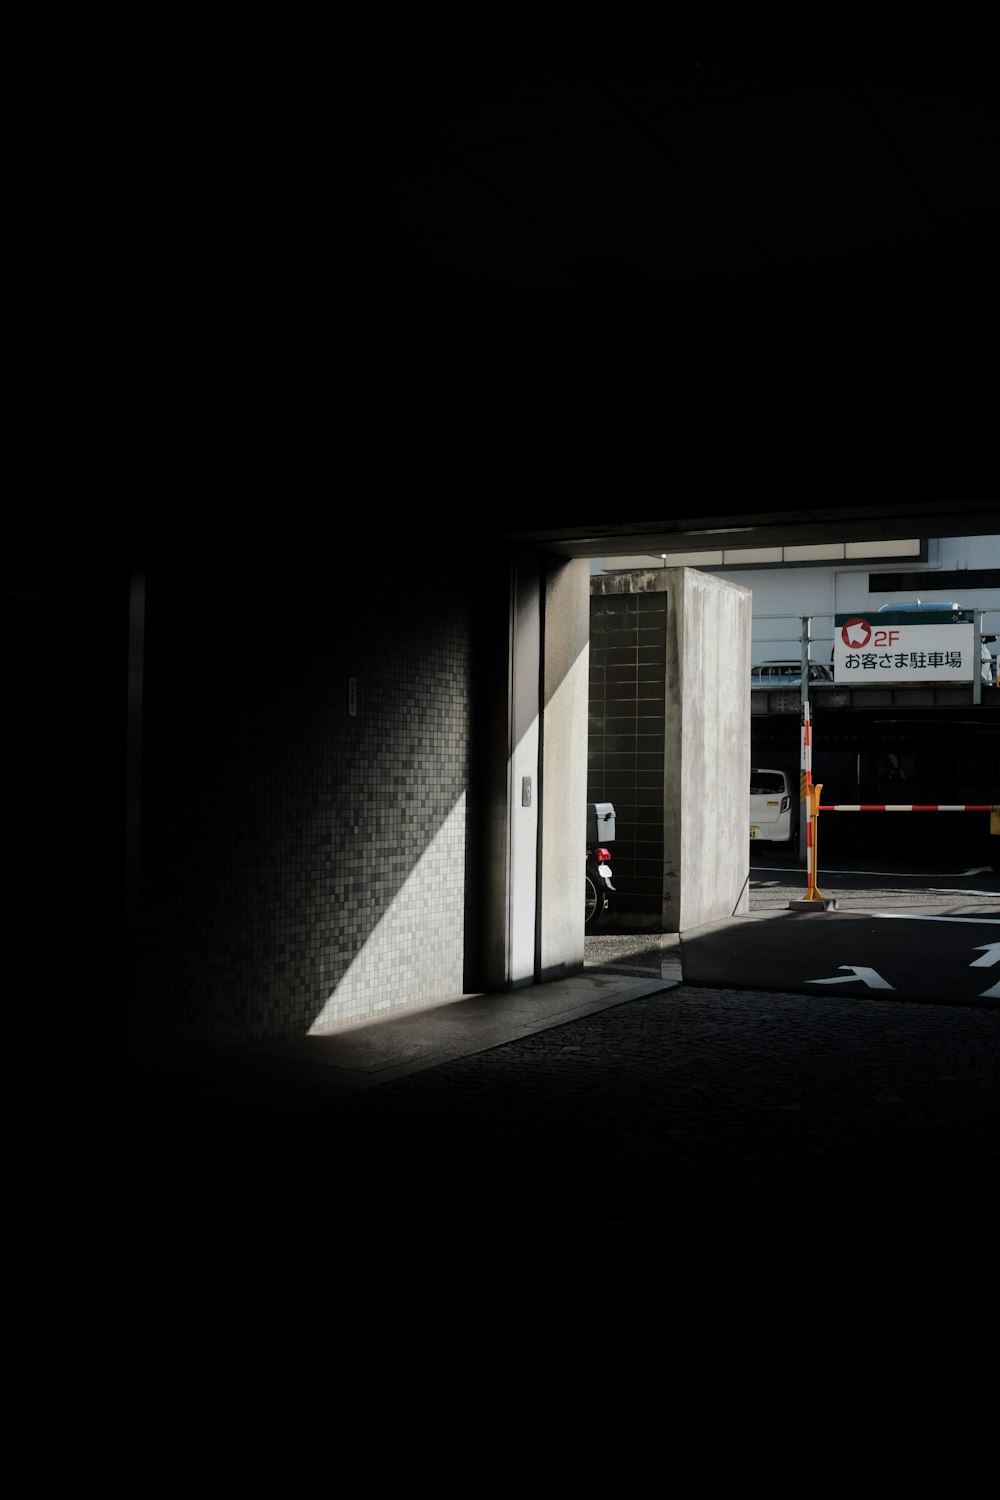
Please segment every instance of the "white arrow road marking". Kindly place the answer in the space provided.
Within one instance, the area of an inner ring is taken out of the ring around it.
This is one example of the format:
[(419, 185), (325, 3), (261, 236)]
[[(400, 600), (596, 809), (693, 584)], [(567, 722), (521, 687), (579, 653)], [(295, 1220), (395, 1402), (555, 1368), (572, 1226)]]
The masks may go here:
[(999, 981), (989, 989), (981, 994), (980, 998), (991, 998), (1000, 999), (1000, 981)]
[(1000, 962), (1000, 942), (986, 945), (979, 945), (974, 951), (982, 952), (983, 956), (973, 961), (969, 966), (974, 967), (991, 967)]
[(804, 981), (809, 983), (820, 984), (834, 984), (854, 982), (859, 981), (874, 989), (894, 990), (894, 986), (885, 981), (874, 969), (862, 966), (840, 965), (839, 967), (850, 971), (847, 975)]

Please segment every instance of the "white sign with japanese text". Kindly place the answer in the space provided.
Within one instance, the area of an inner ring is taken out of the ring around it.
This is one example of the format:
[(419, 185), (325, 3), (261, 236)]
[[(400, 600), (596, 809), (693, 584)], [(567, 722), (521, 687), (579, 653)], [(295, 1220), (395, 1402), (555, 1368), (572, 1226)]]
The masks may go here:
[(971, 682), (974, 677), (974, 626), (966, 623), (891, 625), (859, 616), (837, 625), (834, 636), (833, 663), (835, 681), (839, 684), (862, 685), (866, 683), (911, 682)]

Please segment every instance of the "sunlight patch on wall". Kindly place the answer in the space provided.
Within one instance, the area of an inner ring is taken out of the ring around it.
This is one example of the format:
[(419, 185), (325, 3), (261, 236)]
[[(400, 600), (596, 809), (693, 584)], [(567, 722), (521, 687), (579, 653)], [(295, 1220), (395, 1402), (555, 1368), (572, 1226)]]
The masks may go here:
[(466, 811), (466, 796), (463, 792), (362, 946), (308, 1031), (311, 1036), (365, 1019), (374, 1019), (460, 995), (463, 986)]

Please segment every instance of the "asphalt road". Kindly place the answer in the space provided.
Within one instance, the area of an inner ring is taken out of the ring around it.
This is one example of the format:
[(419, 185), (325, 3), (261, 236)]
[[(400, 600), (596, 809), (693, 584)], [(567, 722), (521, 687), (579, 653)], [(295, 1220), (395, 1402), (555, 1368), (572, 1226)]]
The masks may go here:
[[(567, 1390), (590, 1424), (607, 1388), (630, 1405), (630, 1441), (640, 1398), (657, 1403), (650, 1433), (672, 1445), (679, 1425), (694, 1433), (699, 1463), (736, 1408), (771, 1448), (792, 1419), (791, 1453), (802, 1468), (796, 1401), (839, 1445), (841, 1428), (880, 1426), (895, 1445), (902, 1413), (933, 1417), (942, 1436), (993, 1431), (989, 1358), (997, 1342), (998, 1016), (982, 996), (1000, 970), (968, 962), (1000, 939), (998, 875), (970, 868), (823, 870), (841, 909), (797, 914), (786, 903), (802, 894), (801, 870), (754, 854), (749, 915), (684, 935), (602, 932), (586, 937), (587, 964), (653, 977), (650, 992), (558, 1023), (512, 1032), (366, 1089), (340, 1088), (334, 1069), (268, 1051), (235, 1067), (180, 1076), (110, 1101), (100, 1134), (76, 1131), (86, 1186), (86, 1349), (104, 1336), (109, 1306), (128, 1327), (122, 1365), (158, 1427), (172, 1418), (155, 1382), (167, 1371), (171, 1401), (181, 1370), (184, 1400), (215, 1424), (221, 1368), (254, 1425), (272, 1421), (262, 1379), (288, 1393), (297, 1443), (358, 1400), (393, 1421), (426, 1395), (434, 1406), (421, 1431), (436, 1434), (454, 1417), (456, 1392), (469, 1394), (478, 1418), (502, 1433), (547, 1411)], [(869, 965), (895, 988), (881, 991), (843, 973), (840, 964)], [(463, 1024), (460, 1009), (410, 1018), (416, 1031)], [(883, 1003), (926, 998), (938, 973), (952, 1005)], [(363, 1028), (357, 1043), (378, 1063), (379, 1028)], [(469, 1422), (454, 1426), (464, 1461)]]
[(1000, 874), (993, 865), (973, 864), (949, 857), (894, 856), (820, 864), (816, 882), (824, 901), (805, 911), (790, 905), (806, 896), (806, 873), (794, 856), (755, 848), (750, 869), (750, 915), (707, 925), (682, 936), (617, 932), (613, 926), (586, 939), (586, 965), (638, 973), (658, 973), (666, 980), (688, 984), (926, 1002), (951, 1005), (1000, 1006)]

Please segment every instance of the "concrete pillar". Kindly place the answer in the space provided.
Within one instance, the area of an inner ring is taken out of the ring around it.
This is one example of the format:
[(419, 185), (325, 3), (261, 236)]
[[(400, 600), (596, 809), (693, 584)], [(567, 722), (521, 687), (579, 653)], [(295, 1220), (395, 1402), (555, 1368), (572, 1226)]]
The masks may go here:
[(589, 663), (589, 568), (587, 562), (543, 555), (528, 549), (511, 556), (508, 577), (508, 621), (501, 639), (498, 619), (491, 622), (489, 646), (482, 659), (483, 755), (486, 788), (483, 863), (483, 914), (481, 980), (486, 989), (508, 989), (582, 970), (583, 962), (583, 865), (586, 825), (587, 703)]
[(541, 825), (539, 845), (537, 978), (544, 980), (582, 970), (584, 954), (583, 909), (583, 870), (586, 835), (587, 713), (589, 661), (589, 562), (552, 558), (546, 560), (543, 599), (541, 779)]
[(515, 567), (512, 629), (511, 726), (509, 770), (510, 854), (508, 897), (509, 936), (508, 953), (508, 983), (513, 987), (533, 982), (535, 975), (540, 725), (540, 693), (542, 606), (540, 558), (536, 555), (520, 556)]
[(689, 568), (665, 569), (668, 590), (665, 754), (663, 931), (677, 932), (749, 911), (749, 839), (748, 810), (750, 755), (751, 590)]

